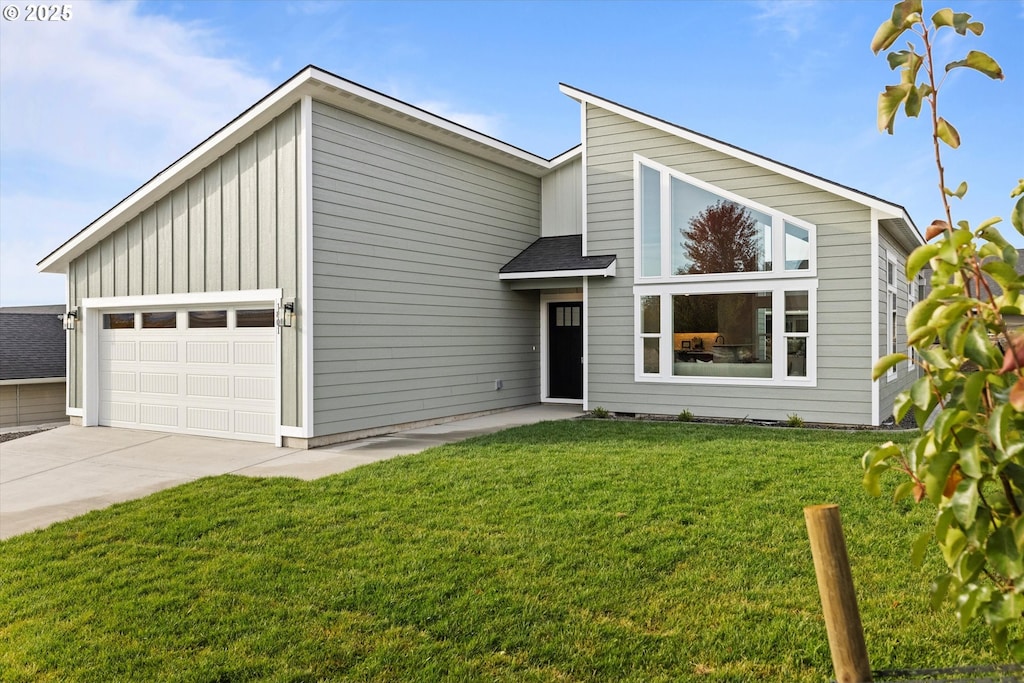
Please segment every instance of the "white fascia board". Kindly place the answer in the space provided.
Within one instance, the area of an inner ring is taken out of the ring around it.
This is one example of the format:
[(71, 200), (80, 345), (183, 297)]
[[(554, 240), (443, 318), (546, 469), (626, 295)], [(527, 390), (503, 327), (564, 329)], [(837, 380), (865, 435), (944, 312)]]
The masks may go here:
[(63, 376), (14, 379), (0, 380), (0, 386), (22, 385), (35, 384), (47, 384), (62, 383), (66, 382), (66, 377), (62, 375)]
[(107, 233), (134, 217), (140, 210), (185, 181), (250, 134), (285, 110), (298, 99), (297, 91), (313, 77), (313, 68), (307, 67), (189, 152), (155, 176), (63, 244), (36, 265), (39, 272), (64, 272), (69, 261), (105, 237)]
[(561, 166), (582, 157), (583, 153), (583, 145), (581, 144), (576, 145), (576, 146), (549, 160), (550, 170), (555, 170)]
[(550, 278), (598, 277), (614, 277), (616, 274), (616, 263), (614, 260), (608, 267), (601, 269), (573, 270), (551, 271), (537, 271), (517, 273), (507, 273), (499, 274), (499, 280), (516, 280)]
[(738, 159), (861, 204), (876, 210), (885, 218), (904, 218), (910, 225), (914, 225), (903, 208), (799, 170), (742, 149), (702, 135), (564, 84), (560, 84), (560, 89), (563, 94), (584, 104), (590, 104), (651, 127)]

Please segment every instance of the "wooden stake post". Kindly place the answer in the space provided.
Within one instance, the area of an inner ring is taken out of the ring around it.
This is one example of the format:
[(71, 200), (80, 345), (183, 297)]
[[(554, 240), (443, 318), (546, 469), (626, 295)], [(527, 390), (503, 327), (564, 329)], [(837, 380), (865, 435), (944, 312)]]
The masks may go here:
[(839, 512), (838, 505), (818, 505), (804, 508), (806, 521), (835, 673), (837, 683), (863, 683), (873, 681), (855, 594)]

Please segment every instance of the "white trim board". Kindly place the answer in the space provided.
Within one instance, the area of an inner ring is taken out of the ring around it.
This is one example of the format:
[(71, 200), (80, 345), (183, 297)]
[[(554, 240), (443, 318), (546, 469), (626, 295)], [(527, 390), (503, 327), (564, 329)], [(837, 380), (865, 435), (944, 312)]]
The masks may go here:
[(314, 329), (313, 242), (313, 205), (312, 98), (304, 95), (300, 111), (299, 158), (300, 164), (298, 182), (302, 205), (299, 212), (299, 254), (300, 270), (298, 320), (300, 339), (302, 389), (300, 393), (301, 399), (301, 434), (285, 434), (282, 427), (282, 435), (310, 438), (314, 435), (313, 389), (314, 383)]
[(610, 265), (603, 269), (570, 270), (554, 271), (534, 271), (518, 273), (507, 273), (499, 274), (499, 280), (516, 280), (550, 278), (570, 278), (594, 276), (599, 277), (614, 277), (616, 274), (616, 261), (613, 261)]

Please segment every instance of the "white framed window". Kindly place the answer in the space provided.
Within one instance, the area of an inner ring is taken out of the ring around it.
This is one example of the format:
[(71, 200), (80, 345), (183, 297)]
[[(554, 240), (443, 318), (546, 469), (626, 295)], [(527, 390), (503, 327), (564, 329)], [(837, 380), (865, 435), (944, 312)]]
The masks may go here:
[[(893, 354), (898, 352), (898, 311), (897, 266), (896, 255), (890, 250), (886, 250), (887, 309), (886, 318), (886, 343), (887, 347), (886, 354)], [(892, 365), (887, 373), (887, 380), (893, 380), (897, 379), (897, 365)]]
[(635, 154), (635, 263), (634, 280), (636, 339), (635, 377), (636, 381), (689, 384), (814, 385), (816, 381), (816, 226), (714, 186)]
[(635, 252), (638, 256), (635, 277), (636, 282), (766, 279), (781, 277), (814, 277), (816, 273), (816, 226), (667, 167), (638, 155), (634, 155), (635, 201)]
[(724, 384), (813, 386), (816, 381), (816, 281), (804, 280), (798, 283), (776, 280), (751, 285), (747, 283), (665, 284), (634, 287), (637, 326), (635, 377), (637, 381), (688, 384)]

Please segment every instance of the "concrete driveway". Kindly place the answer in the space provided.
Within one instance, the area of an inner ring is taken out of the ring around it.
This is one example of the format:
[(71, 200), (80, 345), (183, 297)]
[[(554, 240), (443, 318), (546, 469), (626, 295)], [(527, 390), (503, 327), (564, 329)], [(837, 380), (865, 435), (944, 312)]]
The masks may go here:
[(419, 452), (427, 448), (518, 425), (576, 417), (583, 413), (578, 406), (538, 405), (309, 450), (278, 448), (265, 444), (121, 429), (65, 426), (0, 443), (0, 540), (95, 510), (207, 476), (229, 473), (250, 476), (277, 476), (313, 479), (392, 457)]

